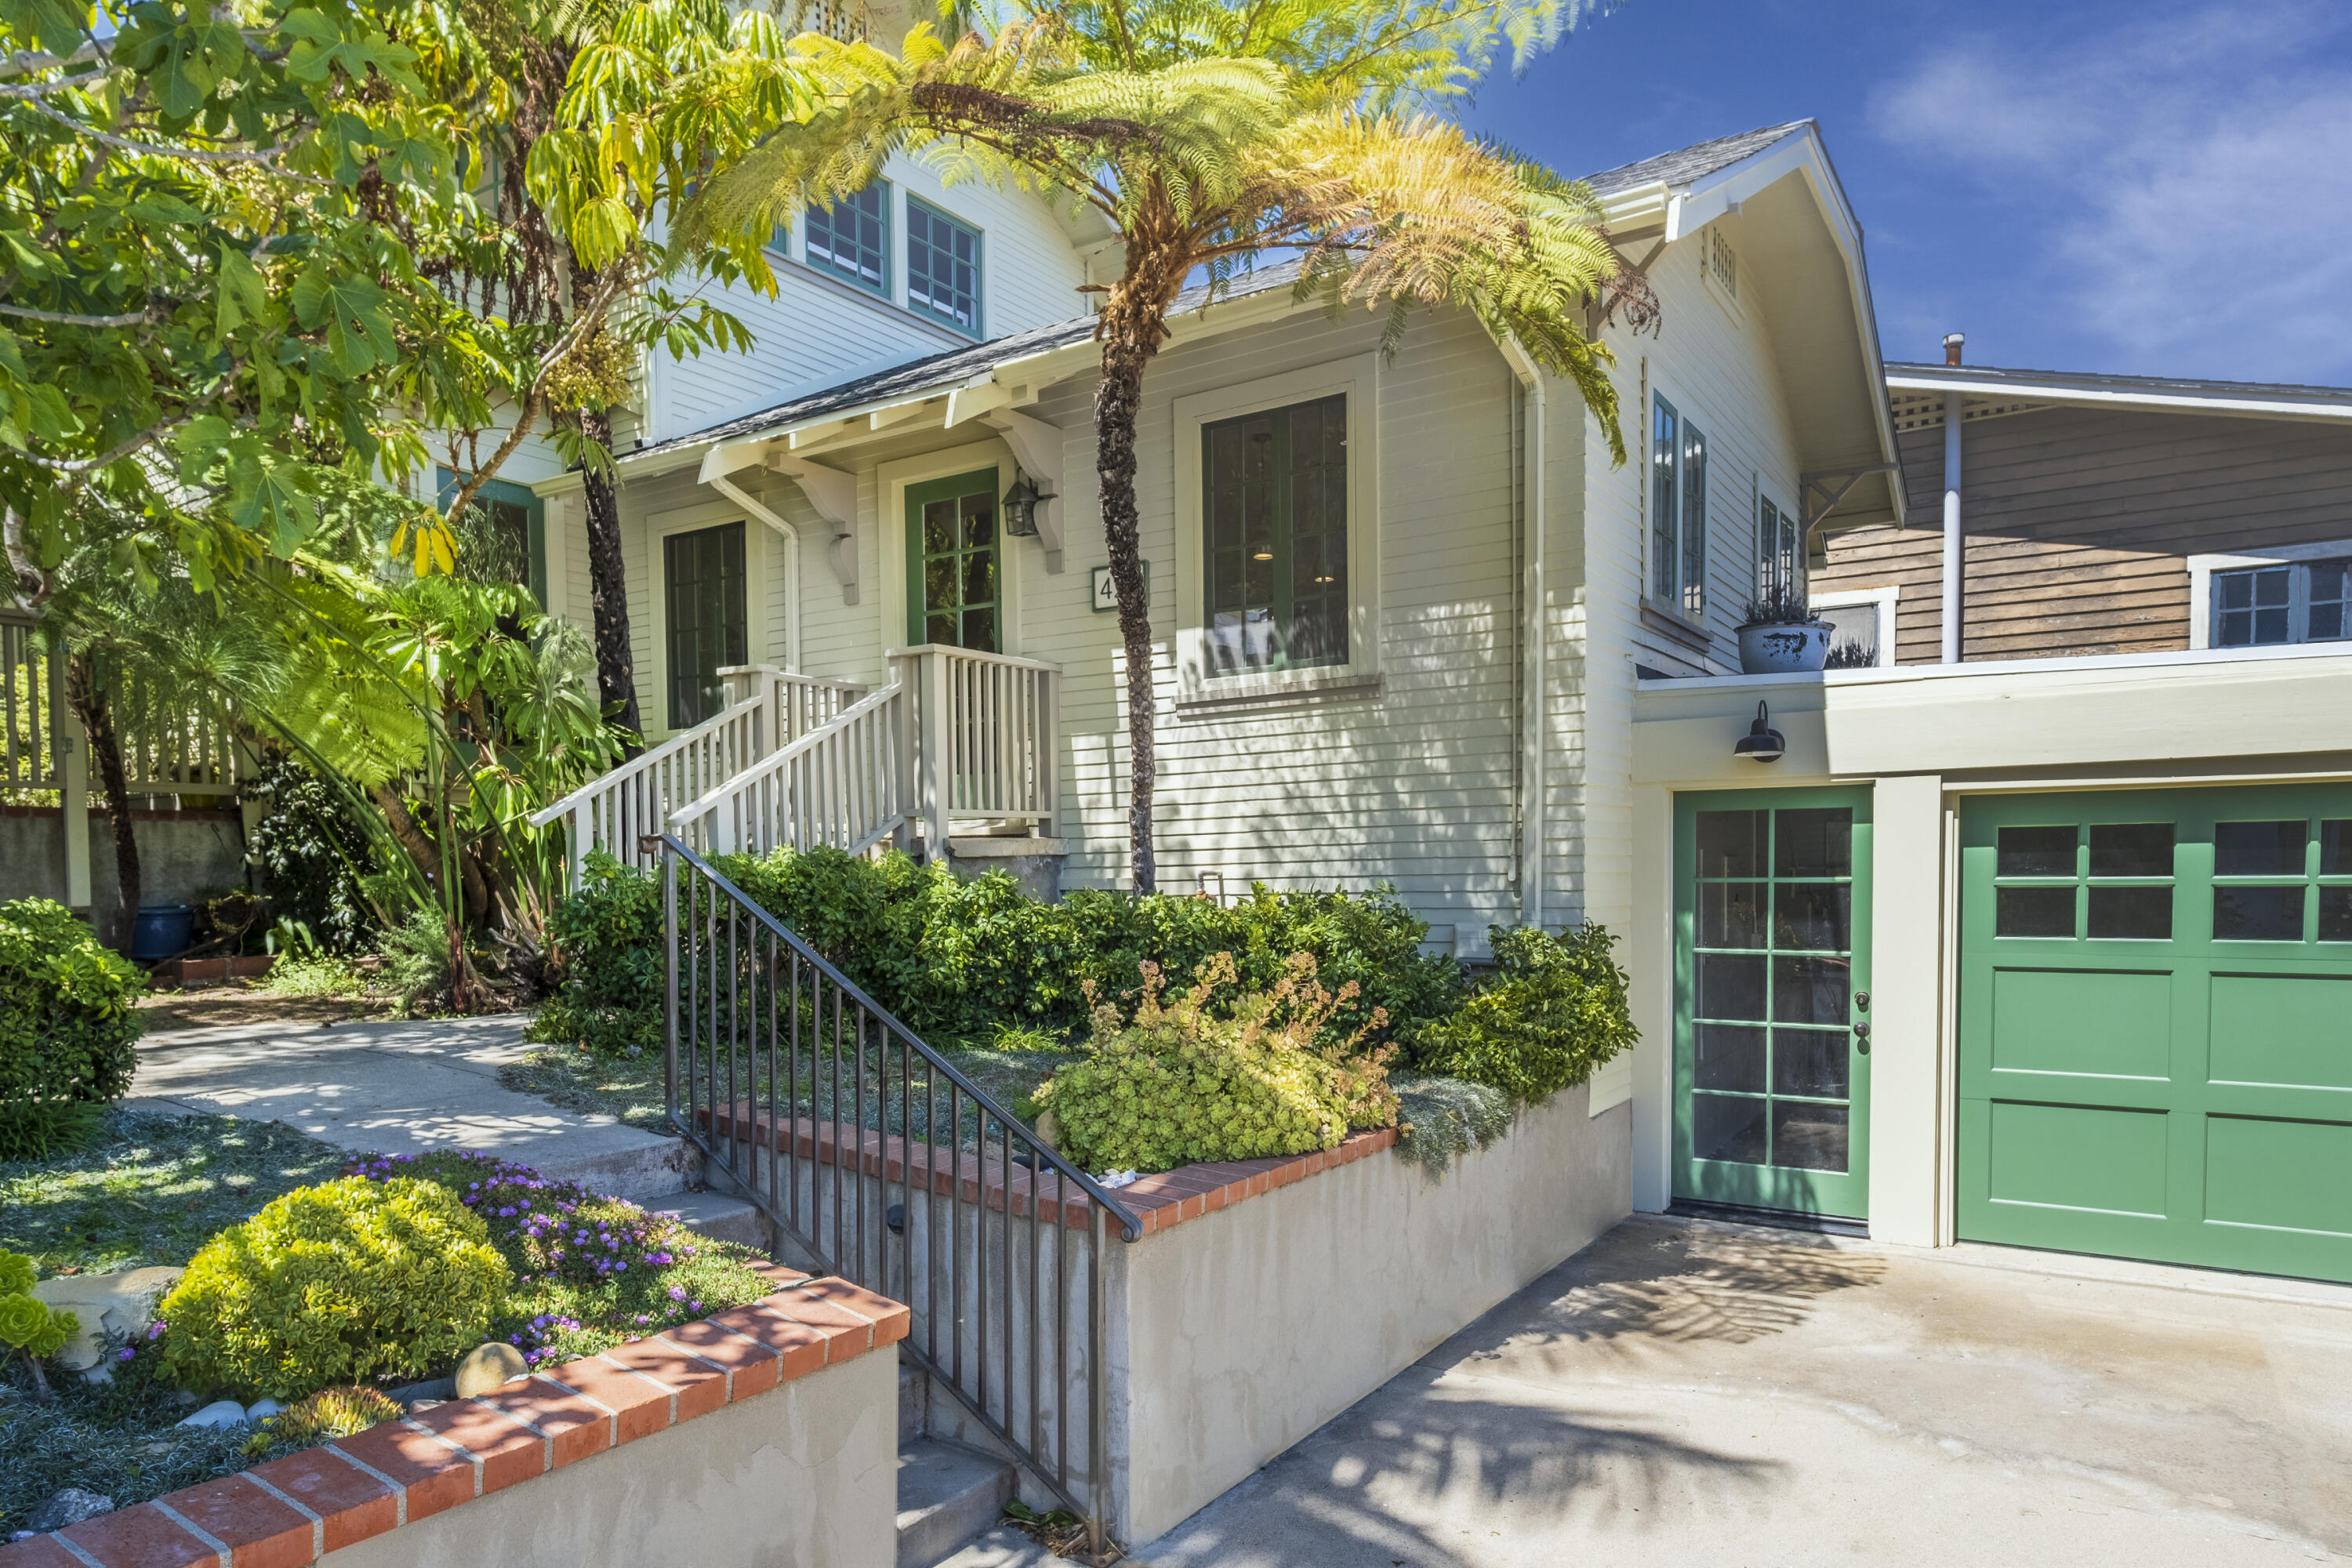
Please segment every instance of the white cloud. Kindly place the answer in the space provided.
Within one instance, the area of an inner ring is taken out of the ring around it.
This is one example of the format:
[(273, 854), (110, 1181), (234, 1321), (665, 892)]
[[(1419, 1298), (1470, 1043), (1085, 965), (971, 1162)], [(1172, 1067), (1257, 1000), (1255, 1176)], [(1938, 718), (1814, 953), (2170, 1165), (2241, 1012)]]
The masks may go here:
[(2083, 330), (2106, 339), (2131, 367), (2263, 379), (2344, 380), (2352, 371), (2352, 77), (2340, 65), (2352, 25), (2343, 5), (2278, 3), (2130, 10), (2129, 19), (2103, 33), (2060, 28), (1957, 40), (1874, 96), (1870, 121), (1881, 137), (2000, 192), (2028, 216), (2021, 286), (2055, 297)]

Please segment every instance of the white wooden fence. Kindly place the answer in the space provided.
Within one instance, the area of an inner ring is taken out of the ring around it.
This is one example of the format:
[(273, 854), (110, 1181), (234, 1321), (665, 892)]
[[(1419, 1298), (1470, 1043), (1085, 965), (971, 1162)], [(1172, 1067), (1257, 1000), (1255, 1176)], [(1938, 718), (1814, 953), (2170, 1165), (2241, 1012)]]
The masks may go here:
[(577, 888), (587, 851), (599, 846), (624, 864), (650, 868), (654, 859), (642, 852), (641, 838), (666, 830), (674, 813), (720, 788), (779, 749), (825, 725), (865, 693), (861, 685), (793, 674), (766, 665), (722, 668), (728, 706), (718, 715), (613, 770), (531, 816), (534, 826), (569, 818), (571, 844), (570, 879)]

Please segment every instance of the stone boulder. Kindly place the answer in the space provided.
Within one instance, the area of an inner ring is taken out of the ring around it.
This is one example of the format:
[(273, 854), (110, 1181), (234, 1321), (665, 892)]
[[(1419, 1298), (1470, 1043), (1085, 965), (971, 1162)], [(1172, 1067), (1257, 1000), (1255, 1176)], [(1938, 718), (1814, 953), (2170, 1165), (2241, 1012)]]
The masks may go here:
[(32, 1294), (51, 1307), (74, 1313), (80, 1330), (54, 1358), (66, 1370), (80, 1371), (100, 1365), (110, 1339), (131, 1340), (144, 1335), (153, 1320), (157, 1305), (177, 1283), (185, 1269), (178, 1267), (148, 1267), (117, 1274), (58, 1276), (36, 1282)]

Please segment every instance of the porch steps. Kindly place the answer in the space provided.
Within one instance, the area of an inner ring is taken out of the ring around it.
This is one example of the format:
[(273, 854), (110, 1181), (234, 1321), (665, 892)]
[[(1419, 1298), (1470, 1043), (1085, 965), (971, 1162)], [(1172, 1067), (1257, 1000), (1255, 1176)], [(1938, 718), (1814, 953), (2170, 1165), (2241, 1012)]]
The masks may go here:
[(1059, 1564), (1076, 1564), (1075, 1560), (1057, 1556), (1019, 1531), (1008, 1526), (1000, 1526), (983, 1533), (939, 1563), (934, 1568), (1053, 1568)]
[(939, 1438), (901, 1439), (898, 1457), (896, 1568), (934, 1568), (996, 1525), (1003, 1505), (1014, 1493), (1014, 1468), (1008, 1462)]
[(772, 1245), (770, 1225), (751, 1200), (713, 1190), (681, 1192), (647, 1203), (646, 1206), (657, 1213), (676, 1216), (689, 1229), (710, 1239), (732, 1243), (765, 1252)]

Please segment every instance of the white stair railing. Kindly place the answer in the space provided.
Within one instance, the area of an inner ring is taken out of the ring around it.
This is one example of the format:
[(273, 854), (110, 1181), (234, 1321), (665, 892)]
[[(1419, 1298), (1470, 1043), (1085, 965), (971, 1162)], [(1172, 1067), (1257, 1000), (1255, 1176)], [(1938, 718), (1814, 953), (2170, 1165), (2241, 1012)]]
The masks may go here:
[(1058, 810), (1058, 667), (1044, 661), (938, 645), (923, 645), (889, 655), (895, 679), (912, 694), (914, 811), (933, 854), (950, 841), (952, 822), (977, 821), (1019, 826), (1045, 834)]
[(820, 728), (865, 693), (862, 685), (784, 672), (766, 665), (722, 668), (729, 705), (719, 714), (629, 761), (532, 816), (531, 824), (542, 826), (562, 818), (570, 820), (570, 885), (578, 888), (586, 852), (600, 846), (624, 864), (649, 868), (656, 861), (640, 848), (644, 837), (662, 833), (672, 813), (718, 789), (775, 751)]
[(827, 721), (672, 814), (668, 829), (700, 854), (767, 853), (783, 845), (803, 850), (821, 844), (859, 854), (892, 834), (908, 819), (908, 795), (903, 742), (908, 708), (906, 688), (897, 682), (863, 698)]

